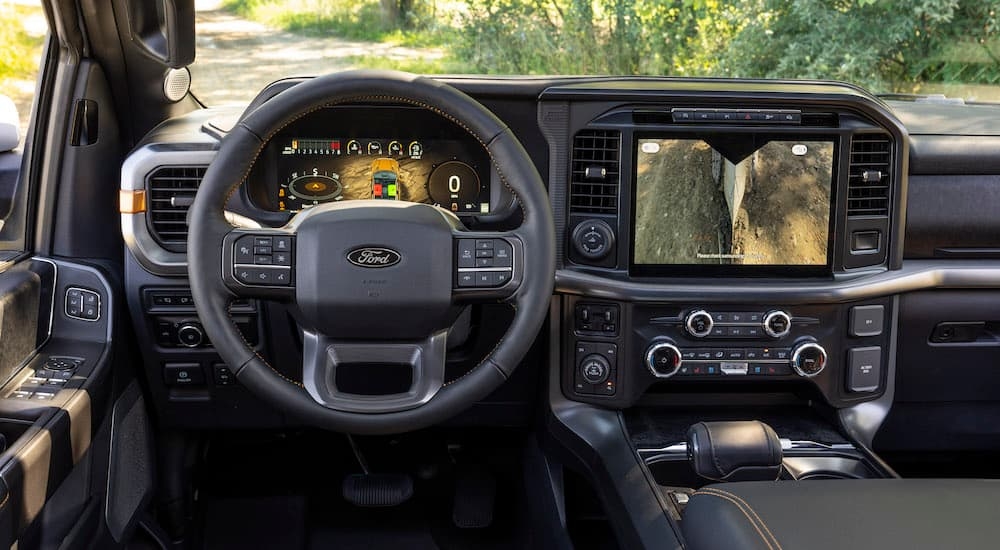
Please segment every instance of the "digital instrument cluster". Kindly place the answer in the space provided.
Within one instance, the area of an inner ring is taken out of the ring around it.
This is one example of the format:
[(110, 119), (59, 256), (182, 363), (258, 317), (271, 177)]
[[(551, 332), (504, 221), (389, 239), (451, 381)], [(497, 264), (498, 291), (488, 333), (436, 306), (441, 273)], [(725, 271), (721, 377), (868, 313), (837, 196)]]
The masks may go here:
[(269, 210), (294, 213), (324, 203), (357, 199), (398, 200), (436, 205), (460, 215), (483, 215), (491, 212), (491, 191), (485, 155), (471, 151), (465, 140), (432, 138), (424, 139), (365, 137), (307, 137), (289, 136), (272, 145), (271, 176), (261, 183), (265, 190), (258, 190), (255, 203)]

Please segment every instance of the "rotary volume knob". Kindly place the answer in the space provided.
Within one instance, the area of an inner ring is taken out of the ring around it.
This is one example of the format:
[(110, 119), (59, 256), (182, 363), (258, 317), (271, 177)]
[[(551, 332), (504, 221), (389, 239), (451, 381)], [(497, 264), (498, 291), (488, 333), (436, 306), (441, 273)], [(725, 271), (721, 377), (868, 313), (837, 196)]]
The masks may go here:
[(678, 348), (669, 342), (659, 342), (651, 345), (647, 350), (645, 357), (646, 366), (653, 375), (658, 378), (668, 378), (674, 375), (679, 369), (682, 363), (681, 354)]
[(794, 348), (790, 360), (790, 364), (797, 374), (804, 377), (812, 377), (817, 375), (825, 368), (827, 361), (827, 354), (825, 350), (822, 346), (815, 342), (810, 341), (800, 344)]

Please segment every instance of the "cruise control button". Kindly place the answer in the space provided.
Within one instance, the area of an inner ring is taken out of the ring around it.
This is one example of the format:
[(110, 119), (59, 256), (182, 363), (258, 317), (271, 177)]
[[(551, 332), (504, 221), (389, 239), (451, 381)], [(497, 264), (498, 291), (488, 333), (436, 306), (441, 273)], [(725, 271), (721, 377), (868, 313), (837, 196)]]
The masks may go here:
[(270, 265), (274, 262), (270, 255), (258, 255), (254, 257), (254, 265)]
[(234, 263), (239, 264), (250, 264), (253, 262), (254, 250), (254, 236), (244, 236), (237, 240), (234, 246)]
[(475, 249), (476, 251), (476, 241), (472, 239), (459, 239), (458, 244), (457, 257), (458, 267), (463, 268), (470, 267), (474, 267), (476, 264)]
[(286, 252), (275, 252), (272, 257), (274, 265), (285, 266), (291, 266), (291, 254)]
[(273, 243), (272, 237), (254, 236), (254, 247), (262, 246), (271, 247)]
[(292, 252), (293, 238), (289, 236), (277, 236), (272, 238), (272, 250), (274, 253), (281, 252)]

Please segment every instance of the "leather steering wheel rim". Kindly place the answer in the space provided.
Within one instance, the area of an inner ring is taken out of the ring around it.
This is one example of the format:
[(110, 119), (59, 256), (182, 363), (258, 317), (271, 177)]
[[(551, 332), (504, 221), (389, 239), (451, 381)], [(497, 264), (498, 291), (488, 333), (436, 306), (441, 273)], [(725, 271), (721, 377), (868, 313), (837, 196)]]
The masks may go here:
[[(553, 289), (555, 264), (555, 230), (546, 188), (529, 156), (512, 131), (480, 103), (445, 83), (409, 74), (390, 71), (353, 71), (322, 76), (293, 86), (246, 115), (223, 140), (218, 153), (203, 178), (189, 216), (188, 272), (194, 300), (203, 326), (221, 358), (230, 366), (239, 382), (256, 395), (302, 422), (321, 428), (357, 434), (400, 433), (434, 425), (461, 412), (499, 387), (514, 371), (534, 341), (546, 317)], [(444, 385), (427, 402), (407, 410), (378, 413), (349, 412), (325, 407), (309, 396), (302, 384), (279, 373), (246, 342), (227, 309), (236, 295), (223, 279), (223, 242), (234, 227), (224, 218), (225, 205), (246, 179), (270, 139), (288, 125), (313, 112), (342, 104), (393, 104), (426, 109), (465, 129), (485, 148), (503, 184), (513, 193), (522, 212), (522, 225), (510, 232), (523, 243), (523, 277), (513, 294), (506, 299), (516, 310), (511, 325), (492, 351), (470, 372)]]

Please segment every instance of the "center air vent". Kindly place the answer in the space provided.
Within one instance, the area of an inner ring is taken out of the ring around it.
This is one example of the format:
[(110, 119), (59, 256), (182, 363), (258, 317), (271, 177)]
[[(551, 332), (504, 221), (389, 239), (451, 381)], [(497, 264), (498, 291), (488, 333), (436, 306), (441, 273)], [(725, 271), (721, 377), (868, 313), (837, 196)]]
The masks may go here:
[(158, 242), (167, 250), (174, 252), (185, 252), (188, 229), (186, 217), (207, 167), (201, 166), (165, 166), (158, 168), (148, 175), (146, 184), (149, 195), (148, 218), (150, 230)]
[(620, 132), (608, 130), (587, 130), (577, 134), (574, 140), (570, 192), (570, 213), (589, 214), (617, 214), (621, 139)]
[(853, 136), (851, 144), (847, 209), (849, 217), (876, 216), (885, 216), (889, 214), (892, 156), (892, 143), (888, 136), (881, 134), (859, 134)]

